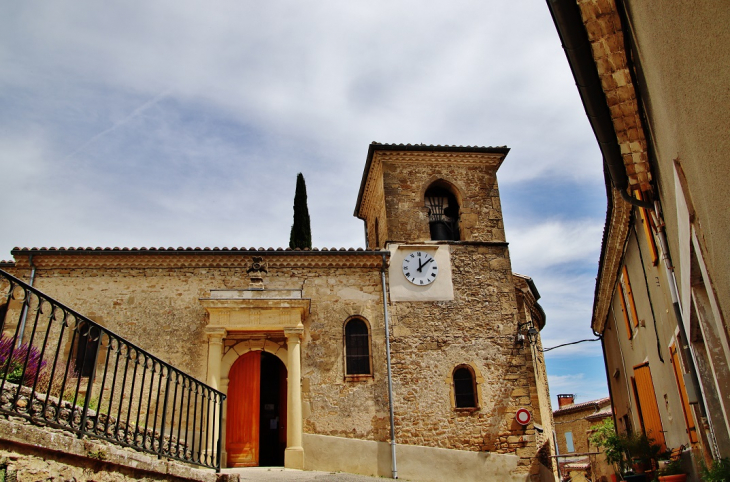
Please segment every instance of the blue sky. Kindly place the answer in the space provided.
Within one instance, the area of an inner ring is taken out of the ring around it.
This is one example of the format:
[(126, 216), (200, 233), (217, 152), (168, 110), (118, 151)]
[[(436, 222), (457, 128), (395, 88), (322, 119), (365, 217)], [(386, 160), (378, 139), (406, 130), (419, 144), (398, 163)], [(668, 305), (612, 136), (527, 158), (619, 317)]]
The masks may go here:
[[(498, 175), (514, 271), (534, 277), (548, 320), (542, 339), (546, 347), (592, 336), (589, 325), (606, 203), (601, 158), (544, 0), (482, 1), (282, 1), (78, 1), (20, 2), (3, 5), (0, 25), (0, 195), (6, 218), (0, 234), (0, 259), (9, 259), (12, 247), (129, 246), (279, 247), (288, 245), (296, 173), (305, 173), (315, 247), (363, 247), (363, 224), (352, 216), (369, 142), (497, 146), (506, 145), (512, 149)], [(583, 343), (546, 354), (554, 405), (556, 393), (575, 393), (579, 402), (608, 395), (599, 343)]]

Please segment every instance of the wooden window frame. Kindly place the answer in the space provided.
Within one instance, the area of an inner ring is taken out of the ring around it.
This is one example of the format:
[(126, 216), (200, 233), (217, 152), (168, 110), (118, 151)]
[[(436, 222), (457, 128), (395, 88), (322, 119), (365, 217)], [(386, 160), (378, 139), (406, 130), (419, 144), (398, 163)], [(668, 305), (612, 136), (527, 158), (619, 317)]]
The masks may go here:
[[(655, 267), (658, 263), (659, 258), (655, 237), (654, 239), (651, 218), (646, 208), (639, 208), (640, 214), (647, 243), (649, 247), (651, 255), (652, 263)], [(641, 191), (638, 190), (634, 192), (637, 199), (643, 201), (644, 197)]]
[[(348, 381), (357, 381), (373, 379), (372, 348), (372, 331), (369, 322), (363, 316), (351, 316), (343, 323), (343, 365), (345, 380)], [(350, 323), (355, 321), (358, 321), (363, 323), (367, 331), (368, 368), (369, 372), (367, 373), (349, 373), (348, 368), (348, 337), (347, 328)]]
[(622, 268), (618, 283), (619, 287), (619, 298), (620, 296), (622, 310), (627, 329), (628, 338), (633, 339), (633, 329), (639, 326), (639, 319), (629, 278), (627, 266), (625, 264)]

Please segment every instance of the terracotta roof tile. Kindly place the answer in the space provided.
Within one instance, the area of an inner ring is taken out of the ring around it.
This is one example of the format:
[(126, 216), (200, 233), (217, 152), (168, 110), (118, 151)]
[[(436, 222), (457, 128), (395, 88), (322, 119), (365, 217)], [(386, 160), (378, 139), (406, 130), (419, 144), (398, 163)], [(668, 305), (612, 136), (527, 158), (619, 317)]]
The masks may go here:
[(592, 407), (592, 406), (599, 407), (606, 404), (610, 404), (610, 397), (606, 397), (600, 399), (584, 402), (577, 404), (568, 405), (553, 411), (553, 415), (560, 415), (577, 411)]

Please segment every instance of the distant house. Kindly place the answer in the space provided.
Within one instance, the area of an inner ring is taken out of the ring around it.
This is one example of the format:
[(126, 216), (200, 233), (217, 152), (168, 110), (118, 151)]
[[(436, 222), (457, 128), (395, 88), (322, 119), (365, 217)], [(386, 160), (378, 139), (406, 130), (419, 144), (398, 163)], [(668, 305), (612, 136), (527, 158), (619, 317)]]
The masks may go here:
[(688, 448), (683, 457), (684, 469), (695, 477), (699, 462), (730, 456), (730, 231), (730, 196), (726, 195), (730, 172), (730, 28), (730, 10), (725, 2), (706, 2), (611, 0), (547, 0), (586, 110), (603, 155), (608, 199), (607, 216), (599, 267), (591, 326), (602, 339), (608, 381), (618, 431), (642, 431), (669, 449)]
[(587, 480), (598, 480), (602, 476), (609, 476), (614, 470), (607, 464), (603, 455), (591, 455), (599, 450), (588, 441), (593, 427), (612, 415), (611, 402), (609, 397), (575, 404), (573, 394), (558, 394), (558, 400), (559, 408), (553, 412), (560, 467), (562, 476), (570, 476), (572, 481)]

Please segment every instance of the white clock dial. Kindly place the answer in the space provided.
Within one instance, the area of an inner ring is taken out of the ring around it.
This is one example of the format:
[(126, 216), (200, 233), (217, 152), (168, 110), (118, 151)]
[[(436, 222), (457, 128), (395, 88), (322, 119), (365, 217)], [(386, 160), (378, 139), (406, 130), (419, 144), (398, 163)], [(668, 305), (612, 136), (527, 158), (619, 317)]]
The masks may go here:
[(438, 272), (437, 262), (432, 255), (424, 251), (413, 251), (404, 258), (402, 265), (402, 272), (408, 281), (416, 285), (429, 285), (436, 279)]

